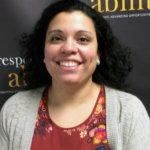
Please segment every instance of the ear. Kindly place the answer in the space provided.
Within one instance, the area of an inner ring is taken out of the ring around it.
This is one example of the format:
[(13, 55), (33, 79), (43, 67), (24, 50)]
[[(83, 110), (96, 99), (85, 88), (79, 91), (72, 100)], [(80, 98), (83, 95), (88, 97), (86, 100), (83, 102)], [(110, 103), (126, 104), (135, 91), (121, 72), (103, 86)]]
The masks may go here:
[(98, 50), (97, 57), (97, 66), (100, 65), (100, 55)]
[(45, 63), (45, 57), (43, 60), (43, 63)]
[(100, 65), (100, 59), (97, 59), (97, 66)]

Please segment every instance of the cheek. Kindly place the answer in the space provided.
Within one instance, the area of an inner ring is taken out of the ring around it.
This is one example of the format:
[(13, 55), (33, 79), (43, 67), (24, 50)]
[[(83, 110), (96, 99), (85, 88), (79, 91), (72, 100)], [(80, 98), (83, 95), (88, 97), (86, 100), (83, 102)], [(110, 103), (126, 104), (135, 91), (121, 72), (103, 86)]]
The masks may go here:
[(90, 61), (95, 61), (95, 63), (98, 57), (97, 52), (97, 48), (93, 46), (94, 47), (90, 46), (92, 47), (88, 47), (82, 48), (82, 52), (83, 58), (84, 56), (86, 60), (92, 62)]
[(53, 47), (47, 46), (45, 46), (44, 51), (45, 61), (45, 65), (48, 72), (51, 77), (53, 74), (53, 70), (52, 67), (53, 69), (52, 65), (53, 67), (53, 62), (54, 52), (52, 48)]
[(50, 51), (48, 46), (45, 45), (44, 52), (45, 59), (47, 56), (49, 56)]
[(56, 55), (55, 47), (51, 46), (45, 46), (44, 52), (45, 58), (51, 58)]

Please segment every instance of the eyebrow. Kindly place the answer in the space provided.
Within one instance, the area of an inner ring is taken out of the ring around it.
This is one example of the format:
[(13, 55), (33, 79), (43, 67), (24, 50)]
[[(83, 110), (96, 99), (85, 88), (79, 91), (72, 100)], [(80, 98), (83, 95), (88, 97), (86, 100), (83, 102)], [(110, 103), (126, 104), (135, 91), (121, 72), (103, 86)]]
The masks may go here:
[(80, 30), (76, 33), (83, 33), (93, 35), (93, 33), (89, 31), (85, 30)]
[[(59, 29), (55, 29), (55, 30), (48, 31), (48, 35), (52, 34), (53, 33), (63, 33), (63, 31)], [(93, 33), (89, 31), (85, 30), (81, 30), (77, 31), (77, 35), (79, 33), (84, 33), (88, 34), (93, 35)]]
[(54, 30), (48, 31), (48, 35), (54, 33), (63, 33), (61, 30), (58, 29)]

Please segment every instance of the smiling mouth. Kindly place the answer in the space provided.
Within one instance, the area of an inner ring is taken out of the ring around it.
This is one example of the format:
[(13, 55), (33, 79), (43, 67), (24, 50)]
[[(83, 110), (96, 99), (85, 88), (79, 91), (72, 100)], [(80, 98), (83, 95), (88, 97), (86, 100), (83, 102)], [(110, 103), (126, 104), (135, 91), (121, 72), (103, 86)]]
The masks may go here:
[(58, 65), (65, 67), (75, 67), (79, 65), (80, 65), (80, 63), (72, 61), (61, 61), (57, 63), (60, 64)]

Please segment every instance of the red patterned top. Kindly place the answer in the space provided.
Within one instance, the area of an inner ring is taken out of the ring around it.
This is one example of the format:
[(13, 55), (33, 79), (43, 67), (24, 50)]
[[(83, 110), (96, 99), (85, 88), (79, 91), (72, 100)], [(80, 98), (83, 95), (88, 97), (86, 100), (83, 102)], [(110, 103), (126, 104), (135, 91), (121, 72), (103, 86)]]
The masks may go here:
[(62, 128), (56, 125), (50, 118), (47, 107), (47, 90), (44, 92), (40, 102), (34, 133), (34, 135), (32, 141), (31, 150), (109, 150), (109, 147), (107, 142), (106, 129), (106, 123), (105, 102), (105, 94), (104, 87), (102, 86), (94, 108), (91, 114), (86, 121), (85, 121), (81, 124), (75, 127), (71, 128)]

